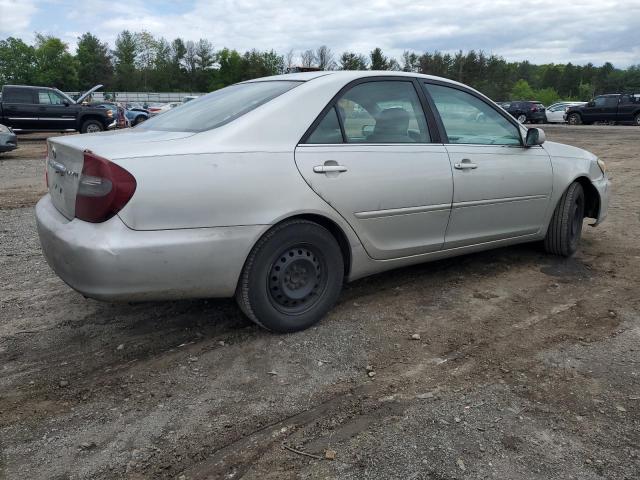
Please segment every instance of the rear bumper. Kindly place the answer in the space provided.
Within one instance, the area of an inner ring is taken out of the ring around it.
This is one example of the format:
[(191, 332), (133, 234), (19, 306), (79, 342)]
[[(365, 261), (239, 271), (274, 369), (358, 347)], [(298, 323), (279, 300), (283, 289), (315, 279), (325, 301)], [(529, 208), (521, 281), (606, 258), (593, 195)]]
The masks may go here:
[(44, 256), (56, 274), (70, 286), (84, 295), (101, 300), (126, 301), (190, 298), (227, 297), (233, 296), (243, 264), (254, 243), (268, 227), (263, 225), (151, 231), (132, 231), (116, 216), (104, 223), (94, 224), (75, 219), (70, 221), (60, 214), (47, 195), (36, 204), (37, 227)]
[(600, 206), (598, 216), (595, 223), (591, 224), (591, 226), (596, 226), (604, 221), (608, 214), (609, 203), (610, 189), (610, 180), (606, 174), (597, 180), (592, 180), (592, 183), (598, 191), (600, 199)]

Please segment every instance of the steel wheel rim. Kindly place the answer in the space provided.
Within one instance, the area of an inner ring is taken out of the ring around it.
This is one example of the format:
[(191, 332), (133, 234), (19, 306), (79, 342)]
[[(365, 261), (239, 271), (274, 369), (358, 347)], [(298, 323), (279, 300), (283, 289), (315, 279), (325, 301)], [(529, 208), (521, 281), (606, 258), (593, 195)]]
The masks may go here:
[(87, 133), (95, 133), (101, 131), (100, 127), (98, 125), (94, 124), (91, 124), (87, 126)]
[(521, 123), (525, 123), (526, 120), (526, 116), (525, 115), (521, 115), (518, 117), (518, 121)]
[(295, 315), (304, 313), (313, 307), (320, 299), (328, 284), (328, 274), (327, 265), (324, 255), (316, 248), (307, 244), (298, 244), (282, 250), (272, 263), (269, 270), (267, 280), (267, 289), (270, 302), (279, 312), (291, 315)]

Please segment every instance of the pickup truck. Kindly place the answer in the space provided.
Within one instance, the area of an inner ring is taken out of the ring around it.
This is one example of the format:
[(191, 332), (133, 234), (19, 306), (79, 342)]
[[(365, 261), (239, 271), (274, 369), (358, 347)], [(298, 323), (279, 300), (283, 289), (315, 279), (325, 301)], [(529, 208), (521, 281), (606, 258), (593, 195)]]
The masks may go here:
[(84, 100), (103, 85), (97, 85), (74, 101), (67, 95), (55, 88), (18, 85), (4, 85), (2, 89), (2, 94), (0, 98), (0, 122), (15, 131), (59, 131), (74, 130), (83, 133), (90, 133), (102, 131), (117, 126), (112, 111), (83, 104)]
[(597, 96), (585, 105), (569, 107), (565, 114), (565, 119), (570, 125), (590, 124), (597, 122), (615, 123), (618, 122), (630, 122), (636, 125), (640, 126), (640, 94), (627, 93), (623, 94), (609, 94)]

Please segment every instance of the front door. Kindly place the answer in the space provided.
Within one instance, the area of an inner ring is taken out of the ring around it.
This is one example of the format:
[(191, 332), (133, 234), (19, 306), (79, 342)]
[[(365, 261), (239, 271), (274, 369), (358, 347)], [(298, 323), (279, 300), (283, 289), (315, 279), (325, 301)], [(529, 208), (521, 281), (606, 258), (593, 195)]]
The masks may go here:
[(451, 169), (447, 151), (442, 144), (431, 143), (435, 126), (427, 121), (413, 80), (384, 80), (368, 79), (357, 83), (326, 109), (324, 114), (296, 148), (295, 161), (301, 173), (311, 188), (346, 219), (355, 230), (368, 254), (375, 259), (389, 259), (435, 251), (442, 248), (446, 228), (449, 218), (453, 190)]
[(76, 118), (74, 106), (69, 105), (64, 98), (54, 91), (48, 90), (38, 90), (38, 96), (39, 108), (38, 106), (40, 128), (54, 130), (62, 130), (75, 128)]
[(541, 146), (529, 148), (523, 146), (519, 127), (482, 98), (462, 89), (426, 82), (425, 87), (432, 99), (439, 114), (448, 139), (446, 146), (453, 168), (454, 192), (451, 215), (445, 238), (445, 248), (453, 248), (534, 234), (542, 228), (552, 189), (552, 170), (549, 155)]

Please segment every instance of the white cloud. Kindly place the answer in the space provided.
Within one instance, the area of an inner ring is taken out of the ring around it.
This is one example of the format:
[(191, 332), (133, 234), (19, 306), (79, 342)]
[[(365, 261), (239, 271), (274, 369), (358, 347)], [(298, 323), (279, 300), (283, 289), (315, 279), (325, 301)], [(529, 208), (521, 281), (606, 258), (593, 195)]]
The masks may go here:
[(35, 2), (30, 0), (0, 0), (0, 38), (8, 36), (19, 36), (27, 32), (30, 26), (32, 18), (38, 10), (35, 5)]
[[(378, 45), (388, 55), (399, 57), (405, 49), (417, 51), (453, 51), (474, 49), (505, 56), (508, 60), (528, 60), (534, 63), (558, 62), (595, 63), (610, 61), (619, 66), (640, 63), (640, 43), (637, 39), (637, 20), (640, 16), (640, 0), (584, 0), (578, 3), (546, 0), (525, 4), (518, 0), (451, 0), (447, 2), (431, 3), (402, 0), (374, 0), (350, 3), (343, 0), (269, 0), (219, 0), (215, 1), (147, 0), (85, 0), (80, 8), (75, 1), (51, 0), (57, 8), (42, 9), (42, 14), (52, 18), (50, 34), (65, 35), (59, 32), (90, 31), (112, 44), (121, 29), (146, 30), (170, 40), (178, 36), (190, 41), (208, 37), (217, 48), (226, 47), (242, 50), (272, 48), (282, 53), (292, 49), (300, 51), (326, 44), (337, 54), (349, 49), (365, 54)], [(75, 46), (75, 38), (68, 36), (63, 39)], [(21, 16), (23, 25), (33, 14)], [(21, 0), (19, 4), (33, 7), (33, 3)], [(18, 1), (0, 0), (1, 5)]]

